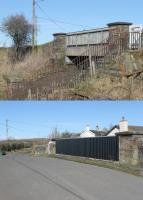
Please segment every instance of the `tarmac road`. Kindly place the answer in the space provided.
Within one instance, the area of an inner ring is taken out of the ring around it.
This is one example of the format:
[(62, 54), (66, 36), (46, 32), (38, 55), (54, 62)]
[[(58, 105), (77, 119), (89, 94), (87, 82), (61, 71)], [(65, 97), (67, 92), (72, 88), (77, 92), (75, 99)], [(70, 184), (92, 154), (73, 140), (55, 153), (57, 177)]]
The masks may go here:
[(120, 172), (108, 169), (67, 161), (56, 159), (47, 158), (41, 157), (32, 157), (25, 155), (10, 155), (0, 159), (0, 200), (143, 200), (143, 178), (137, 177)]

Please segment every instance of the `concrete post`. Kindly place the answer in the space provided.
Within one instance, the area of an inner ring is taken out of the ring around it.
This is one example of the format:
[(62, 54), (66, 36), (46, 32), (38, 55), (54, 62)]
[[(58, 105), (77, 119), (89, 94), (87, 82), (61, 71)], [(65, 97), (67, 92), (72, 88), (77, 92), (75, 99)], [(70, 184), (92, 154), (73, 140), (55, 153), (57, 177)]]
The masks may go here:
[(92, 61), (93, 74), (95, 77), (96, 73), (96, 64), (94, 58)]
[(48, 145), (47, 152), (49, 155), (57, 153), (56, 152), (56, 142), (54, 141), (49, 141)]
[(96, 66), (95, 61), (93, 57), (94, 56), (89, 55), (89, 59), (90, 69), (90, 73), (91, 77), (92, 77), (96, 75)]
[(92, 61), (92, 57), (93, 56), (89, 55), (89, 59), (90, 69), (90, 74), (92, 78), (93, 74), (93, 68), (92, 63), (93, 65)]
[(31, 89), (28, 89), (28, 100), (31, 100), (32, 98), (32, 94)]

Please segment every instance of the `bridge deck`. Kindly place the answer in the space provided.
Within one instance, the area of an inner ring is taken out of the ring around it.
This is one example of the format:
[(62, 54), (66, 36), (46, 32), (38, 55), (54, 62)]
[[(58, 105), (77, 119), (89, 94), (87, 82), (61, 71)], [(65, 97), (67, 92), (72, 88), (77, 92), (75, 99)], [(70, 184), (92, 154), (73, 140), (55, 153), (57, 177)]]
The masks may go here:
[[(108, 44), (103, 44), (105, 45), (101, 44), (103, 45), (96, 45), (88, 47), (89, 46), (73, 47), (67, 47), (66, 50), (66, 55), (67, 57), (76, 56), (74, 57), (79, 56), (89, 56), (89, 50), (90, 52), (91, 57), (92, 56), (105, 56), (105, 55), (108, 51), (109, 47), (108, 49)], [(92, 51), (90, 51), (91, 50), (92, 48)]]

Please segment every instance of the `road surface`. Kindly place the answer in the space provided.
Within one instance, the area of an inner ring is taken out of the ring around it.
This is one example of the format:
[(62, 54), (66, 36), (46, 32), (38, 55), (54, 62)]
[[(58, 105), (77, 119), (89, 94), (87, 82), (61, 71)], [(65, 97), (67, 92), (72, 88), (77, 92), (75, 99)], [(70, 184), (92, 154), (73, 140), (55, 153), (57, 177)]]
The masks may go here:
[(0, 200), (143, 200), (143, 178), (137, 177), (120, 172), (108, 169), (67, 161), (56, 159), (40, 157), (32, 157), (25, 155), (10, 155), (0, 159)]

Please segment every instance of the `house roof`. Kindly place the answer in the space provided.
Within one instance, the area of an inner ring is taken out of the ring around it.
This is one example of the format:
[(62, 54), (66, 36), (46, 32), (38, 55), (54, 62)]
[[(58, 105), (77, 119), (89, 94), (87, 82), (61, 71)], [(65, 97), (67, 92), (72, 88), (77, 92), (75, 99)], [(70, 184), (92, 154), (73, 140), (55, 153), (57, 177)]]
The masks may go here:
[(80, 133), (76, 133), (78, 134), (72, 134), (70, 138), (79, 138), (80, 137)]
[(106, 134), (106, 136), (112, 131), (116, 128), (119, 129), (119, 126), (117, 125), (113, 126)]
[(143, 126), (129, 126), (129, 132), (132, 132), (143, 133)]
[[(134, 133), (143, 134), (143, 126), (135, 126), (131, 125), (133, 126), (128, 126), (128, 132), (130, 133)], [(107, 132), (106, 136), (113, 130), (116, 128), (119, 129), (119, 125), (115, 125), (114, 127)]]
[(122, 132), (116, 133), (116, 136), (126, 136), (139, 135), (143, 135), (143, 132), (133, 132), (127, 131), (129, 132)]
[(95, 136), (105, 136), (106, 134), (107, 133), (103, 131), (91, 130), (89, 131), (95, 134)]

